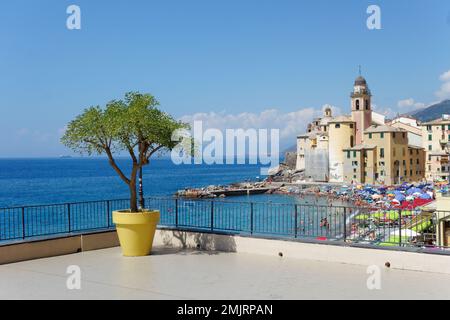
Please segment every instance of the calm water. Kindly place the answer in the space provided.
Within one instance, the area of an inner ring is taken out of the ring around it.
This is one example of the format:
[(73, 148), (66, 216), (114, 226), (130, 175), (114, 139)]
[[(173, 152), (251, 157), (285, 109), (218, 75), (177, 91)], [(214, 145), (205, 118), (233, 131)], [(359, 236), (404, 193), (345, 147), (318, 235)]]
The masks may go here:
[[(0, 159), (0, 208), (5, 207), (25, 205), (112, 199), (129, 198), (128, 189), (109, 165), (106, 159), (73, 159)], [(202, 165), (188, 165), (176, 166), (168, 159), (157, 159), (144, 169), (144, 189), (146, 196), (170, 196), (180, 189), (187, 187), (201, 187), (213, 184), (226, 184), (248, 180), (256, 180), (260, 173), (260, 167), (256, 165), (214, 165), (210, 166)], [(119, 159), (118, 163), (128, 173), (129, 159)]]
[[(326, 235), (327, 231), (319, 226), (320, 219), (326, 217), (334, 224), (333, 233), (339, 235), (342, 218), (338, 210), (330, 210), (325, 208), (303, 207), (298, 209), (298, 221), (295, 227), (295, 208), (292, 204), (310, 204), (327, 205), (327, 200), (322, 198), (281, 195), (256, 195), (226, 198), (212, 205), (210, 201), (179, 200), (177, 209), (175, 199), (169, 198), (160, 200), (154, 199), (147, 202), (148, 207), (160, 210), (162, 214), (161, 223), (170, 226), (178, 225), (193, 228), (210, 228), (213, 223), (216, 230), (252, 232), (272, 235), (293, 236), (296, 229), (300, 236)], [(0, 161), (0, 208), (12, 207), (24, 205), (47, 204), (117, 199), (125, 199), (129, 197), (127, 186), (118, 178), (105, 159), (9, 159)], [(112, 226), (111, 211), (126, 208), (129, 201), (101, 202), (82, 204), (64, 205), (0, 210), (0, 241), (93, 229), (108, 228)], [(248, 180), (256, 180), (260, 172), (259, 166), (255, 165), (176, 166), (169, 160), (154, 160), (144, 171), (145, 196), (171, 196), (178, 190), (187, 187), (199, 187), (215, 184), (226, 184)], [(125, 169), (129, 162), (124, 159), (118, 162)], [(214, 208), (214, 218), (210, 216)], [(256, 202), (251, 204), (241, 202)]]

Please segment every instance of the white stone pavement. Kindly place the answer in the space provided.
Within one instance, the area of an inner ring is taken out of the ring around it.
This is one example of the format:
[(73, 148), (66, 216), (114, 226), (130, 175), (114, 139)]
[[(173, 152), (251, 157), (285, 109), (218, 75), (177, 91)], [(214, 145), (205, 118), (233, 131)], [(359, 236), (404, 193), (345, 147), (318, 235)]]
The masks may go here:
[[(70, 255), (0, 266), (0, 299), (247, 299), (440, 299), (450, 299), (450, 275), (386, 269), (381, 270), (381, 290), (368, 290), (366, 283), (368, 276), (366, 267), (325, 262), (319, 262), (277, 257), (236, 253), (216, 253), (197, 251), (185, 251), (163, 248), (156, 249), (154, 255), (141, 258), (122, 258), (119, 247)], [(66, 286), (67, 277), (66, 270), (69, 265), (78, 265), (81, 269), (81, 290), (68, 290)]]

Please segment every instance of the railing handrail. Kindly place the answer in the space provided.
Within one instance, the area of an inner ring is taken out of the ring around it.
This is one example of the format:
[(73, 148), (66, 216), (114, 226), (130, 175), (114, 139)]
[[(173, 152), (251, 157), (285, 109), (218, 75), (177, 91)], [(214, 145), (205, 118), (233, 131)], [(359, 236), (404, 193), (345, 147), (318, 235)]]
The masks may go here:
[[(265, 234), (296, 239), (302, 237), (318, 237), (347, 242), (369, 241), (378, 245), (393, 244), (402, 247), (421, 243), (425, 246), (436, 243), (436, 240), (431, 242), (424, 237), (428, 231), (434, 233), (436, 214), (429, 215), (432, 220), (423, 222), (411, 227), (407, 225), (417, 217), (429, 217), (427, 212), (416, 213), (411, 210), (393, 209), (378, 209), (345, 205), (334, 206), (311, 203), (285, 203), (268, 201), (264, 202), (256, 201), (232, 201), (222, 198), (191, 198), (170, 196), (150, 196), (145, 198), (147, 206), (161, 211), (162, 226), (190, 228), (192, 230), (200, 230), (234, 232), (246, 234)], [(112, 199), (71, 202), (42, 205), (32, 205), (0, 208), (0, 241), (41, 237), (54, 234), (77, 233), (108, 228), (112, 231), (112, 212), (130, 199)], [(436, 246), (443, 247), (440, 239)], [(411, 235), (419, 233), (420, 237)]]
[[(350, 205), (347, 206), (343, 205), (335, 205), (331, 206), (322, 204), (317, 204), (287, 203), (268, 201), (264, 202), (254, 201), (232, 201), (221, 198), (193, 198), (170, 196), (149, 196), (144, 199), (165, 200), (173, 200), (175, 199), (187, 201), (202, 202), (209, 202), (213, 201), (217, 203), (249, 204), (251, 203), (258, 204), (286, 206), (298, 205), (304, 207), (332, 208), (349, 209), (361, 209), (361, 207), (354, 206)], [(121, 199), (111, 199), (95, 200), (79, 201), (65, 202), (46, 204), (42, 204), (22, 205), (7, 207), (0, 207), (0, 210), (13, 210), (25, 208), (54, 207), (58, 206), (75, 205), (98, 203), (114, 202), (125, 201), (130, 201), (130, 199), (123, 198)], [(391, 210), (400, 210), (398, 209), (388, 209)]]

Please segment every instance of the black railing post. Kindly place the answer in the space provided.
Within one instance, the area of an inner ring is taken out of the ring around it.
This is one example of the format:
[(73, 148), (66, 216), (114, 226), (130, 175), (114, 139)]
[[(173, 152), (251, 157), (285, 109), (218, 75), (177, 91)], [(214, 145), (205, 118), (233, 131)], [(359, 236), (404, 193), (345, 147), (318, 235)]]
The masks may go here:
[(348, 208), (344, 207), (344, 211), (343, 215), (344, 221), (343, 232), (343, 236), (344, 244), (347, 240), (347, 209)]
[(178, 202), (179, 202), (177, 197), (175, 200), (175, 225), (178, 229), (179, 219), (179, 215)]
[(298, 206), (297, 204), (293, 205), (295, 206), (295, 233), (294, 237), (297, 238), (298, 236)]
[(254, 204), (253, 201), (250, 205), (250, 232), (252, 236), (254, 232)]
[(67, 205), (68, 222), (68, 233), (71, 233), (72, 229), (71, 231), (71, 206), (69, 202)]
[(402, 210), (397, 211), (399, 212), (399, 245), (401, 248), (402, 244)]
[(21, 210), (22, 218), (22, 238), (24, 239), (26, 238), (26, 234), (25, 217), (25, 209), (23, 206)]
[(214, 231), (214, 201), (211, 201), (211, 231)]
[(110, 228), (110, 200), (107, 200), (106, 219), (107, 217), (107, 228)]

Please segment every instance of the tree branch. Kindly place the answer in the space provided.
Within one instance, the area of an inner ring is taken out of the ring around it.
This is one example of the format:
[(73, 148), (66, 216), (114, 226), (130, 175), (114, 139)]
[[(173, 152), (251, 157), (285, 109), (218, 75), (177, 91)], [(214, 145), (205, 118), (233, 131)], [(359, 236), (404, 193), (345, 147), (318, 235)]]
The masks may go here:
[(105, 151), (108, 156), (110, 165), (111, 165), (118, 174), (123, 181), (128, 185), (130, 185), (131, 181), (126, 177), (122, 171), (117, 165), (109, 148), (105, 148)]

